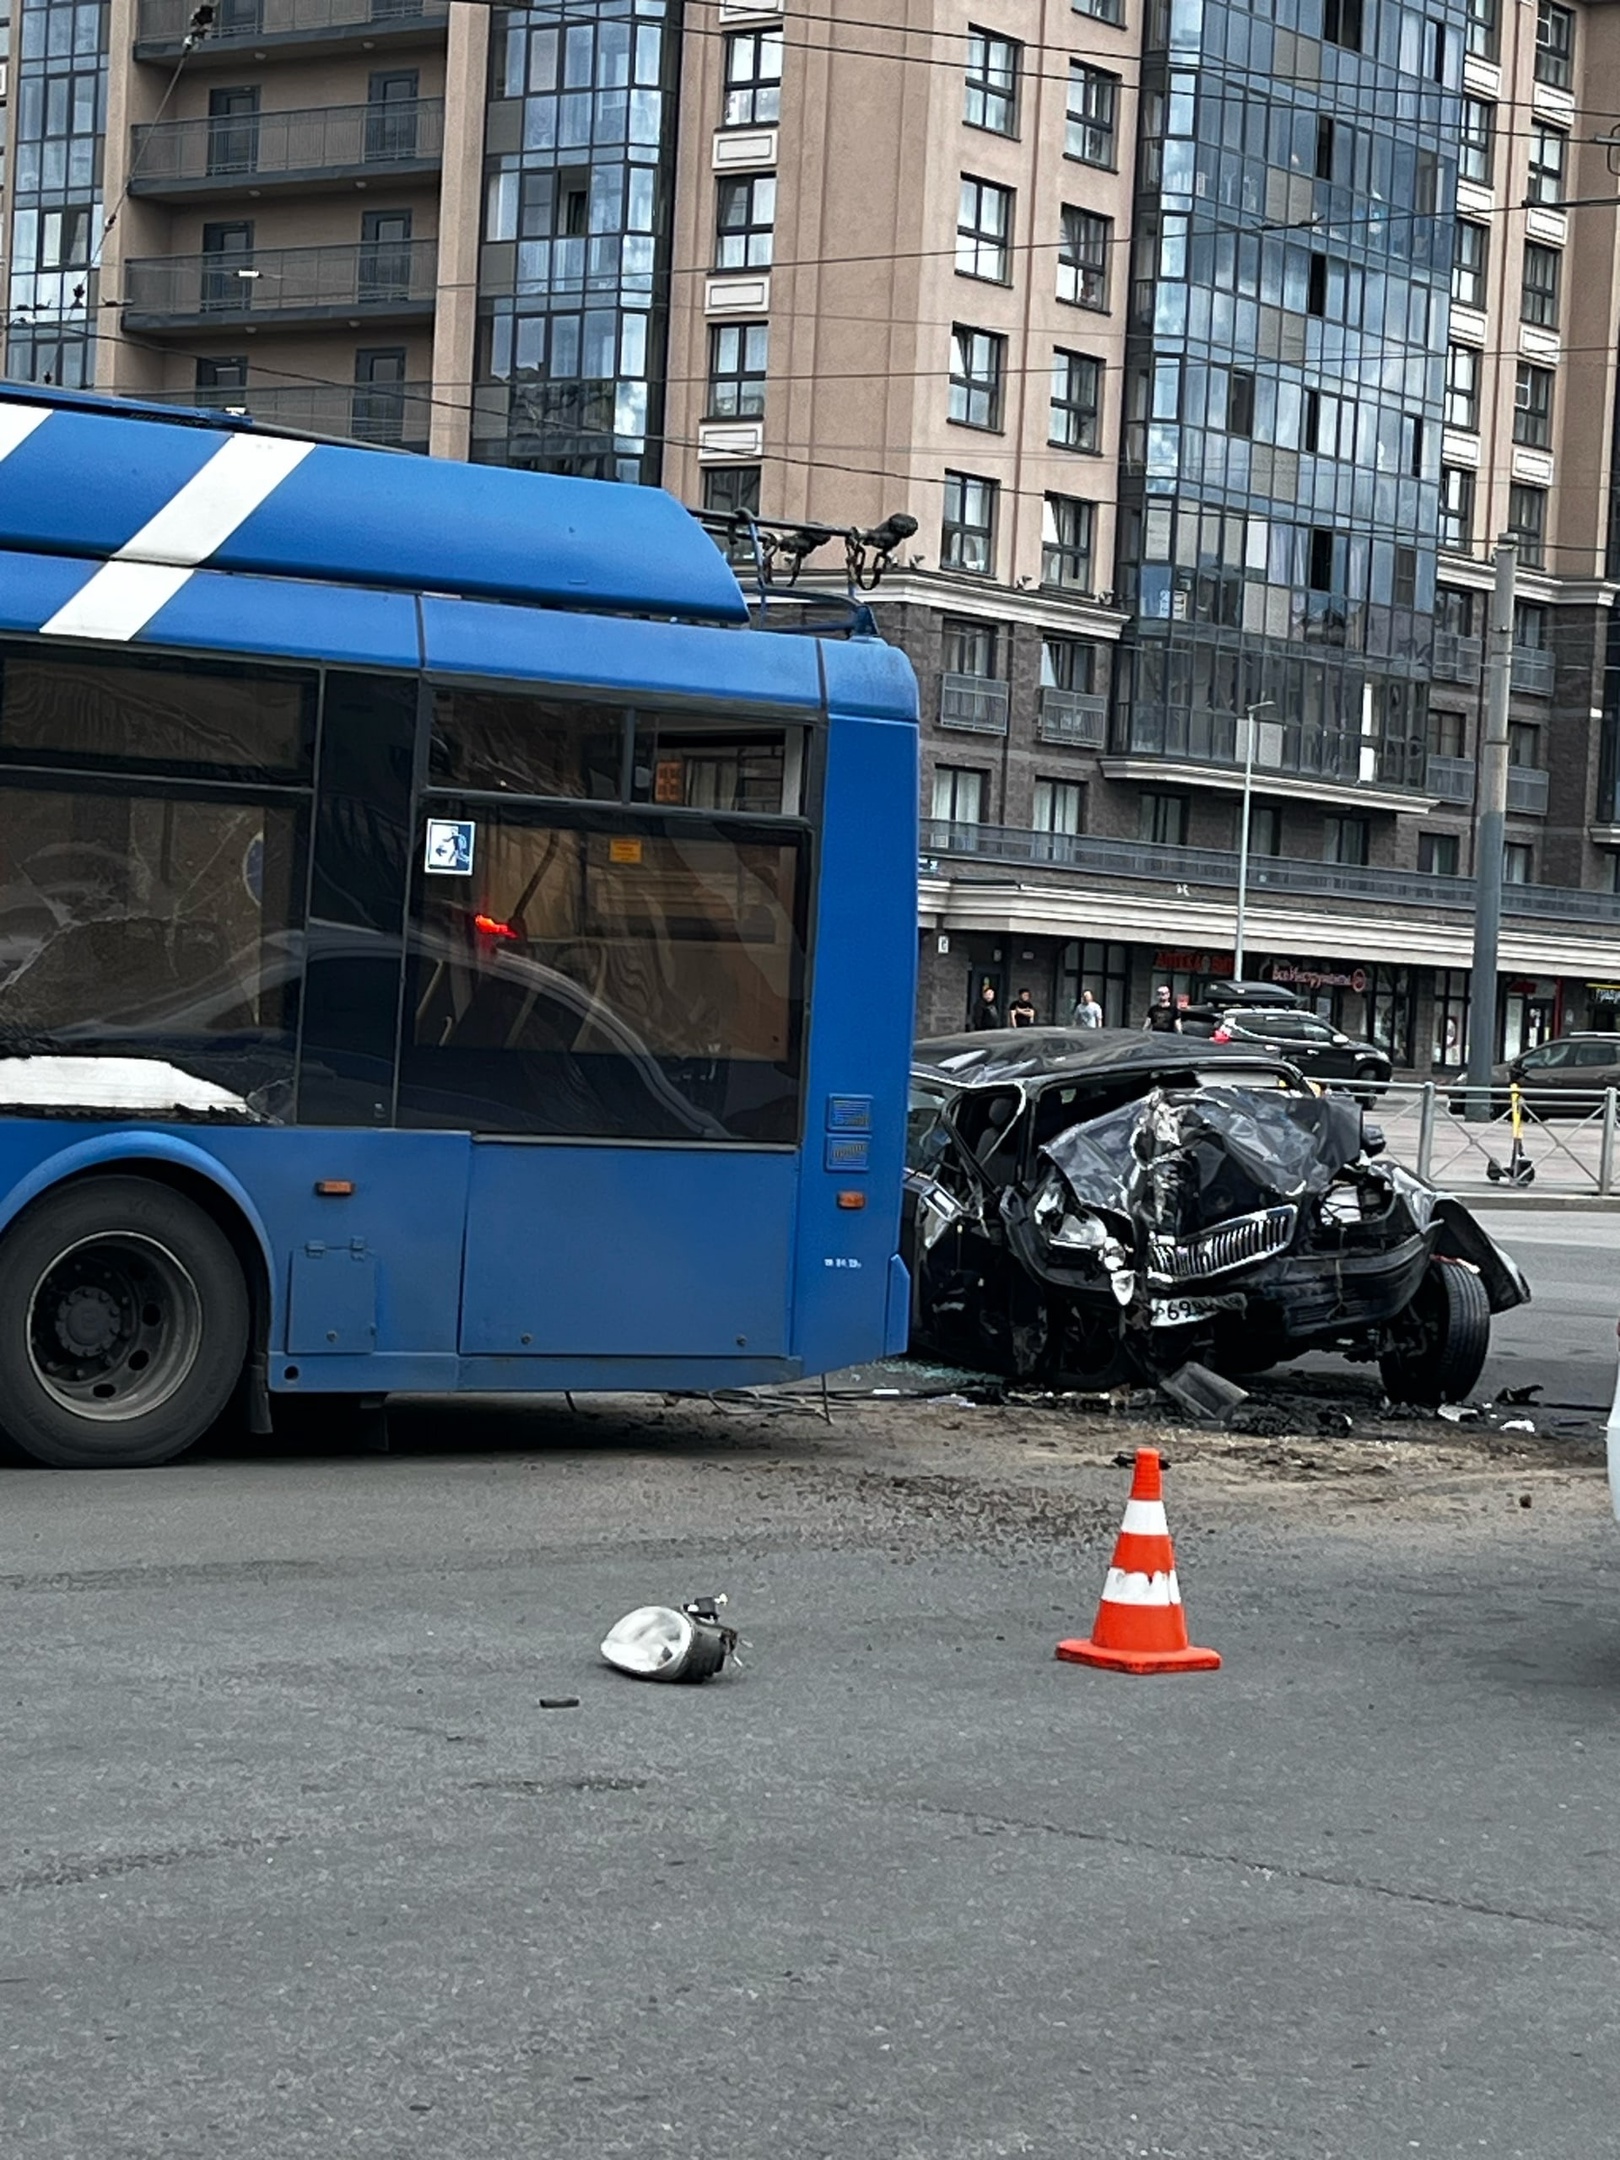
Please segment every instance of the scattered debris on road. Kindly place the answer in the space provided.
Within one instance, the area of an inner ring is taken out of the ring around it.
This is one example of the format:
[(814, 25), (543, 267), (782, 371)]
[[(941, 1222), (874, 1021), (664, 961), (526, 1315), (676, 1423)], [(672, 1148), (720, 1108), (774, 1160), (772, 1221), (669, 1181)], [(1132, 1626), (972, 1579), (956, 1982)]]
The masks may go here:
[(728, 1601), (723, 1594), (692, 1599), (679, 1607), (649, 1606), (635, 1609), (615, 1624), (601, 1644), (601, 1656), (617, 1669), (641, 1680), (693, 1683), (705, 1682), (721, 1672), (728, 1658), (735, 1659), (738, 1631), (720, 1621), (720, 1610)]

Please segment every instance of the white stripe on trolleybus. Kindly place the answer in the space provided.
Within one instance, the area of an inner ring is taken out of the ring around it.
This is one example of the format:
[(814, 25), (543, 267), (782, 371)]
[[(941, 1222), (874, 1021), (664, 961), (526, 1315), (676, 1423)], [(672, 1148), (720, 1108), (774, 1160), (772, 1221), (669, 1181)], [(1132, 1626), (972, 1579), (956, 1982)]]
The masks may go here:
[(16, 405), (0, 407), (0, 461), (23, 443), (50, 416), (50, 408)]
[(214, 554), (316, 446), (298, 441), (237, 435), (229, 437), (209, 460), (42, 628), (44, 634), (128, 641), (181, 589), (195, 568)]

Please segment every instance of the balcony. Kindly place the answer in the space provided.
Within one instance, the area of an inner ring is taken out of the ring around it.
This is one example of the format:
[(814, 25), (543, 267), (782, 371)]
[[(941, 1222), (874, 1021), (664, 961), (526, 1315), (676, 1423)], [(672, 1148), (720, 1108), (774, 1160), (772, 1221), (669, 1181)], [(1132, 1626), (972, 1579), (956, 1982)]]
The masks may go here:
[(1041, 742), (1097, 749), (1106, 748), (1108, 700), (1103, 696), (1048, 687), (1041, 690), (1037, 722), (1037, 737)]
[[(1236, 890), (1239, 858), (1236, 851), (1170, 846), (1102, 837), (924, 819), (920, 844), (924, 857), (952, 857), (1017, 864), (1054, 863), (1085, 872), (1092, 881), (1127, 882)], [(1475, 900), (1474, 879), (1371, 867), (1360, 868), (1301, 859), (1268, 857), (1250, 860), (1250, 896), (1303, 895), (1379, 908), (1406, 907), (1425, 913), (1444, 909), (1471, 918)], [(1512, 883), (1504, 886), (1503, 909), (1509, 917), (1620, 927), (1620, 893)]]
[(227, 327), (244, 324), (396, 322), (431, 319), (435, 298), (436, 241), (381, 242), (132, 260), (124, 268), (123, 327), (131, 331)]
[(1549, 775), (1544, 769), (1511, 763), (1508, 771), (1507, 810), (1544, 817), (1548, 809), (1549, 793)]
[(310, 384), (195, 389), (190, 391), (162, 393), (148, 401), (191, 409), (235, 413), (287, 431), (423, 453), (428, 446), (433, 388), (427, 381), (372, 385)]
[(1511, 686), (1514, 691), (1551, 698), (1555, 685), (1555, 659), (1552, 651), (1515, 644), (1512, 649)]
[(201, 194), (213, 199), (278, 191), (327, 192), (353, 183), (424, 176), (437, 171), (442, 159), (444, 100), (428, 99), (227, 115), (138, 126), (133, 131), (130, 191), (133, 195), (180, 200)]
[(1433, 680), (1477, 685), (1481, 677), (1483, 661), (1483, 640), (1438, 630), (1434, 633), (1431, 672)]
[(1443, 803), (1469, 805), (1473, 800), (1475, 781), (1475, 762), (1472, 758), (1442, 757), (1431, 754), (1427, 766), (1428, 786), (1431, 793)]
[(942, 728), (1002, 736), (1008, 731), (1009, 692), (1007, 683), (977, 676), (949, 673), (942, 677), (939, 722)]
[[(246, 52), (256, 59), (327, 54), (351, 45), (370, 52), (442, 41), (448, 22), (448, 0), (219, 0), (214, 24), (207, 35), (193, 42), (187, 55), (188, 72), (238, 64)], [(181, 56), (197, 0), (139, 0), (135, 58), (144, 61), (175, 61)]]

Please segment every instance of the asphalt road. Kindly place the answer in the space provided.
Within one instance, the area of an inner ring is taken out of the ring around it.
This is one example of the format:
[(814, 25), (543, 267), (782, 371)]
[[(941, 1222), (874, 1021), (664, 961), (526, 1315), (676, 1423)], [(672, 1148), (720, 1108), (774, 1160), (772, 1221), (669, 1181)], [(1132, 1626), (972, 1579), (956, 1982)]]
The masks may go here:
[[(1534, 1455), (1507, 1465), (1370, 1442), (1352, 1469), (1272, 1448), (1173, 1468), (1170, 1504), (1195, 1634), (1226, 1656), (1221, 1674), (1141, 1683), (1054, 1664), (1052, 1642), (1090, 1621), (1124, 1491), (1105, 1427), (909, 1404), (836, 1418), (660, 1410), (415, 1415), (402, 1455), (219, 1458), (150, 1474), (0, 1477), (0, 1616), (7, 1640), (0, 1861), (0, 2147), (10, 2160), (379, 2160), (631, 2155), (713, 2160), (1122, 2160), (1388, 2160), (1405, 2153), (1541, 2160), (1611, 2151), (1620, 2107), (1615, 2000), (1620, 1967), (1620, 1543), (1595, 1464)], [(630, 1604), (724, 1586), (750, 1645), (745, 1670), (700, 1690), (639, 1686), (598, 1666), (593, 1645)]]
[(1543, 1401), (1608, 1408), (1616, 1390), (1616, 1327), (1620, 1320), (1620, 1211), (1599, 1213), (1518, 1210), (1517, 1206), (1481, 1214), (1486, 1227), (1516, 1258), (1532, 1284), (1533, 1303), (1493, 1320), (1492, 1358), (1485, 1375), (1485, 1390), (1537, 1381), (1544, 1382)]

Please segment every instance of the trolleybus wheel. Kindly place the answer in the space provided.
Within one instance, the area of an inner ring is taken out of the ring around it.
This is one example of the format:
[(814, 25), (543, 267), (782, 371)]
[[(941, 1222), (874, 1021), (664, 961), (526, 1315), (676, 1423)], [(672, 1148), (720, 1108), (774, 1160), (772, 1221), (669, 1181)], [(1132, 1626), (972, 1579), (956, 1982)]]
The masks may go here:
[(242, 1369), (248, 1343), (249, 1305), (241, 1268), (225, 1234), (196, 1204), (158, 1182), (110, 1175), (73, 1185), (35, 1202), (0, 1241), (0, 1423), (16, 1448), (40, 1463), (64, 1468), (137, 1467), (166, 1462), (198, 1440), (226, 1407)]

